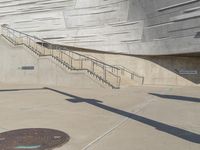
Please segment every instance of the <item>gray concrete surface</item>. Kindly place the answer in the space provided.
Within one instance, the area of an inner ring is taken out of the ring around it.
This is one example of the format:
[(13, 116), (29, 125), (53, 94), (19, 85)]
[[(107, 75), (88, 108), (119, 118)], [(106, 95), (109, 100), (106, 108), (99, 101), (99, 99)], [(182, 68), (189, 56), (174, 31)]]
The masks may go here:
[(72, 88), (52, 87), (44, 88), (43, 86), (21, 85), (13, 85), (1, 84), (0, 93), (0, 132), (24, 128), (50, 128), (62, 130), (69, 134), (71, 138), (68, 144), (56, 149), (59, 150), (132, 150), (158, 150), (162, 149), (167, 150), (200, 150), (200, 88), (196, 87), (153, 87), (149, 86), (139, 87), (131, 87), (119, 90), (99, 89), (82, 89)]

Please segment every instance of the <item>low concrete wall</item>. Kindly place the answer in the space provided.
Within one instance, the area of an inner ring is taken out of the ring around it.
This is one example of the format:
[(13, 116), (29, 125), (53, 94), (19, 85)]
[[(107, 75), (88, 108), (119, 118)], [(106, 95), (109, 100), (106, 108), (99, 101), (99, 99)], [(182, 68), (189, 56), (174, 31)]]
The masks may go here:
[(131, 70), (142, 76), (144, 76), (144, 84), (149, 85), (164, 85), (193, 86), (200, 86), (200, 57), (196, 57), (176, 56), (154, 56), (144, 57), (116, 54), (108, 54), (95, 52), (80, 52), (79, 50), (79, 52), (89, 56), (89, 55), (95, 57), (100, 60), (104, 61), (107, 63), (114, 65), (120, 65), (124, 66), (130, 70)]
[[(88, 76), (85, 72), (75, 71), (70, 71), (64, 67), (52, 58), (50, 57), (39, 57), (32, 52), (28, 49), (21, 46), (14, 47), (3, 39), (1, 37), (0, 39), (0, 71), (1, 69), (0, 76), (0, 82), (3, 83), (10, 83), (31, 84), (54, 85), (61, 86), (77, 88), (86, 88), (103, 87), (98, 82)], [(25, 70), (21, 67), (31, 67), (29, 66), (34, 66), (33, 70)]]

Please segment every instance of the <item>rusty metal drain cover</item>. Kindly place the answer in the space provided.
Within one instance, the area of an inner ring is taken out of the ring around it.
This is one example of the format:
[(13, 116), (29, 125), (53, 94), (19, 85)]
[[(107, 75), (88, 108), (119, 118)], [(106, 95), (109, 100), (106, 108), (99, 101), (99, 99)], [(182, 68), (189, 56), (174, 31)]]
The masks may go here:
[(16, 130), (0, 133), (0, 149), (3, 150), (47, 150), (55, 148), (61, 146), (69, 141), (70, 137), (65, 133), (61, 131), (49, 129), (37, 128), (31, 128), (29, 129), (24, 129)]

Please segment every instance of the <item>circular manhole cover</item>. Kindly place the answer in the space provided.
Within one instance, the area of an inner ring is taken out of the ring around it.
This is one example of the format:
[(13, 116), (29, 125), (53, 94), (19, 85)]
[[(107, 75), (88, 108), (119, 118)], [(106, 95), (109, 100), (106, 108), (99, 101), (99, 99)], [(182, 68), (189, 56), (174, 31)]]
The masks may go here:
[(36, 128), (32, 128), (30, 129), (24, 129), (16, 130), (0, 133), (0, 149), (3, 150), (45, 150), (54, 148), (59, 147), (68, 142), (70, 138), (67, 134), (61, 131), (49, 129)]

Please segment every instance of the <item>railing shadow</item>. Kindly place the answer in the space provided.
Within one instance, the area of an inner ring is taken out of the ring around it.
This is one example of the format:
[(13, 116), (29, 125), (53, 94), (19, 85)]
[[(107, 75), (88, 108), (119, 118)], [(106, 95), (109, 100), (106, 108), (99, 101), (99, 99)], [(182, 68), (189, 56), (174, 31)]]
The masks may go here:
[(155, 128), (160, 131), (180, 138), (194, 143), (200, 143), (200, 134), (199, 134), (189, 131), (170, 125), (160, 122), (138, 115), (115, 108), (106, 105), (101, 101), (94, 99), (87, 99), (80, 97), (64, 92), (49, 88), (44, 88), (61, 94), (62, 94), (66, 96), (71, 97), (71, 99), (67, 99), (67, 101), (74, 103), (79, 103), (84, 102), (94, 106), (110, 112), (126, 117), (128, 117), (128, 118), (145, 124)]
[(29, 88), (25, 89), (6, 89), (0, 90), (0, 92), (13, 92), (22, 91), (26, 91), (39, 90), (43, 90), (45, 88)]
[(193, 102), (200, 103), (200, 98), (190, 97), (185, 96), (171, 95), (162, 94), (152, 93), (148, 93), (151, 95), (159, 97), (164, 99), (168, 99), (173, 100), (182, 101)]
[(116, 114), (120, 115), (139, 122), (144, 124), (155, 128), (160, 131), (177, 137), (194, 143), (200, 144), (200, 134), (195, 133), (190, 131), (169, 125), (168, 124), (157, 121), (129, 112), (122, 110), (103, 104), (103, 102), (95, 99), (90, 99), (84, 98), (77, 96), (64, 92), (51, 88), (46, 87), (42, 88), (18, 89), (12, 89), (0, 90), (0, 92), (5, 92), (9, 91), (11, 92), (15, 91), (28, 90), (49, 90), (72, 98), (66, 99), (68, 102), (77, 103), (86, 103), (99, 108), (110, 112)]

